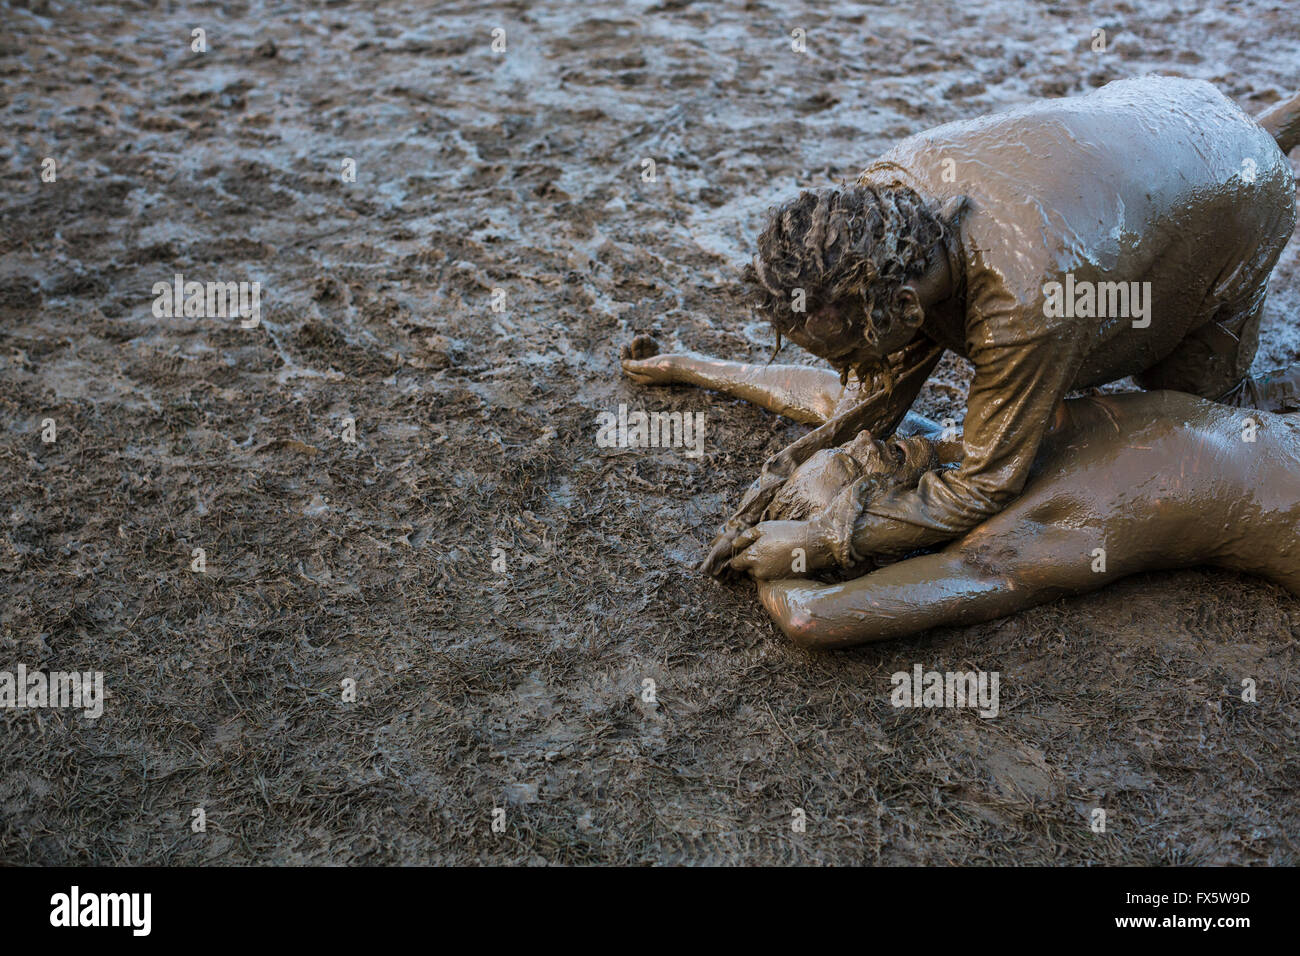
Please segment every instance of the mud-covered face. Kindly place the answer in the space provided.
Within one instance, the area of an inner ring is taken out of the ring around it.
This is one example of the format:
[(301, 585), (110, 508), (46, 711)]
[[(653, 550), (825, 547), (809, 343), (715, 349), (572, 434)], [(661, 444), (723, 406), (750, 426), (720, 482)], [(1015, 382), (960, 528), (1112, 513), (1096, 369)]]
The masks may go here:
[(827, 509), (844, 488), (862, 479), (870, 479), (873, 493), (881, 493), (894, 487), (915, 487), (920, 475), (938, 465), (933, 443), (923, 438), (892, 439), (887, 442), (874, 440), (868, 432), (863, 432), (843, 446), (819, 450), (794, 471), (781, 488), (764, 514), (765, 520), (807, 520)]
[(810, 517), (827, 508), (843, 488), (863, 474), (862, 466), (844, 447), (819, 450), (792, 473), (770, 505), (766, 515), (769, 520), (799, 520)]
[(786, 332), (785, 336), (809, 352), (826, 360), (841, 373), (858, 366), (875, 364), (883, 359), (883, 355), (866, 341), (861, 303), (849, 302), (831, 303), (808, 315), (800, 327)]

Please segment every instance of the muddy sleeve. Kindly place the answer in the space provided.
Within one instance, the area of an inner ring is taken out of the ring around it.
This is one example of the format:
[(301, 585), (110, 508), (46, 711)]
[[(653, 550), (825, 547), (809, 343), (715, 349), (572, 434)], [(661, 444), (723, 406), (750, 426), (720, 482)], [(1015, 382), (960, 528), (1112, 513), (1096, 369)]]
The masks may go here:
[(1079, 343), (1073, 342), (1067, 330), (1052, 328), (1041, 316), (1016, 308), (996, 313), (991, 320), (979, 323), (972, 334), (971, 357), (977, 369), (969, 394), (961, 463), (955, 470), (933, 471), (922, 476), (915, 490), (897, 490), (868, 502), (853, 534), (853, 550), (861, 555), (903, 553), (949, 540), (998, 512), (1021, 491), (1057, 403), (1069, 389), (1079, 364)]

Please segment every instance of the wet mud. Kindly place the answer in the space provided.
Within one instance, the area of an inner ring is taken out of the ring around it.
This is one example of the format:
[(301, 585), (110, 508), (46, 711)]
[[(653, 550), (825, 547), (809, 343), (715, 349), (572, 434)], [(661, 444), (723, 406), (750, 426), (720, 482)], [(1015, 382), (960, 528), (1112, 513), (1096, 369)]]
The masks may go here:
[[(1147, 574), (1008, 618), (831, 656), (796, 649), (774, 628), (747, 586), (720, 584), (692, 571), (762, 462), (807, 428), (691, 388), (643, 389), (622, 376), (617, 347), (643, 331), (673, 350), (764, 362), (772, 337), (744, 309), (736, 276), (767, 207), (801, 187), (850, 180), (902, 138), (935, 125), (1152, 71), (1205, 79), (1253, 115), (1296, 89), (1300, 25), (1285, 3), (1098, 3), (1084, 13), (1062, 4), (571, 4), (277, 3), (84, 5), (33, 0), (0, 10), (0, 176), (0, 665), (104, 671), (104, 716), (0, 711), (0, 860), (6, 862), (1297, 863), (1300, 604), (1282, 588), (1252, 576), (1207, 568)], [(890, 706), (891, 673), (925, 669), (999, 671), (1001, 716)], [(705, 454), (597, 446), (595, 418), (619, 408), (706, 413)], [(155, 315), (153, 285), (189, 280), (261, 283), (261, 322)], [(1255, 371), (1297, 361), (1300, 274), (1294, 238), (1272, 274)], [(948, 355), (920, 394), (918, 412), (961, 421), (969, 367)], [(1105, 834), (1088, 827), (1097, 805), (1114, 821)], [(207, 28), (208, 53), (190, 51), (193, 28)], [(808, 54), (790, 50), (793, 28), (806, 29)], [(1108, 53), (1090, 50), (1095, 28), (1109, 31)], [(791, 833), (793, 809), (806, 810), (807, 832)], [(1246, 677), (1260, 688), (1256, 704), (1240, 699)], [(492, 832), (493, 808), (507, 810), (506, 832)], [(207, 832), (190, 829), (195, 807), (206, 809)]]

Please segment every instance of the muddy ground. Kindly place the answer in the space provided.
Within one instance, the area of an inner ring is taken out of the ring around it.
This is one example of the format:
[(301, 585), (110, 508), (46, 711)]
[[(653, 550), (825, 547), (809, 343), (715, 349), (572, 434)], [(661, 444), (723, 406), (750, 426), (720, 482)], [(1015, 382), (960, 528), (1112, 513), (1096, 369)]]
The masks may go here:
[[(1300, 602), (1266, 582), (1207, 569), (1147, 575), (1002, 621), (854, 652), (818, 656), (792, 648), (762, 615), (748, 586), (723, 586), (690, 571), (746, 480), (801, 428), (743, 404), (688, 389), (640, 389), (619, 379), (617, 345), (644, 330), (675, 347), (764, 359), (772, 337), (743, 310), (735, 274), (768, 206), (797, 187), (848, 178), (896, 139), (928, 126), (1151, 71), (1209, 79), (1253, 112), (1300, 85), (1300, 15), (1289, 1), (1071, 4), (1002, 0), (900, 4), (738, 3), (81, 3), (0, 1), (0, 418), (0, 669), (102, 670), (109, 697), (97, 722), (66, 712), (0, 711), (0, 861), (36, 863), (1298, 863)], [(595, 415), (619, 407), (707, 412), (706, 455), (597, 448)], [(1001, 716), (891, 707), (889, 675), (923, 667), (1001, 673)], [(180, 273), (190, 280), (261, 282), (262, 324), (250, 330), (227, 318), (155, 318), (152, 287)], [(1275, 273), (1257, 370), (1299, 359), (1300, 268), (1293, 243)], [(918, 409), (960, 419), (968, 369), (946, 360)], [(1240, 700), (1242, 679), (1258, 683), (1258, 702)], [(1095, 807), (1108, 811), (1105, 833), (1089, 828)], [(793, 29), (806, 30), (807, 53), (790, 49)], [(193, 28), (206, 30), (207, 52), (191, 50)]]

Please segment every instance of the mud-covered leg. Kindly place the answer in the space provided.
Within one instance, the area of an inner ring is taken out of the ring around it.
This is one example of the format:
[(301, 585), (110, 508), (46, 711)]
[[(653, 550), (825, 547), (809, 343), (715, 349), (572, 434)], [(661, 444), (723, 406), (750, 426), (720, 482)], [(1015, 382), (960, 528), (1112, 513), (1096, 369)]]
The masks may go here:
[(1145, 390), (1169, 389), (1189, 393), (1209, 400), (1241, 407), (1253, 407), (1248, 372), (1256, 353), (1263, 310), (1263, 298), (1242, 310), (1218, 317), (1189, 333), (1171, 353), (1159, 362), (1134, 377)]
[(622, 351), (622, 366), (626, 374), (638, 384), (684, 384), (715, 390), (750, 402), (768, 410), (802, 423), (821, 424), (831, 416), (845, 392), (839, 377), (830, 370), (804, 366), (751, 364), (727, 361), (689, 354), (662, 354), (656, 341), (647, 336), (639, 336)]
[(835, 649), (911, 635), (931, 628), (988, 620), (1031, 605), (1030, 595), (1020, 595), (1010, 589), (1007, 581), (982, 573), (948, 552), (912, 558), (838, 585), (827, 585), (800, 579), (757, 583), (763, 606), (783, 633), (799, 646), (810, 649)]
[(1145, 566), (1112, 559), (1109, 567), (1098, 568), (1093, 550), (1105, 536), (1085, 521), (1071, 526), (1026, 520), (1024, 510), (1012, 507), (942, 552), (907, 559), (842, 584), (826, 585), (801, 579), (759, 583), (760, 601), (782, 631), (801, 647), (831, 649), (912, 635), (935, 627), (971, 624), (999, 618), (1061, 597), (1089, 592)]

